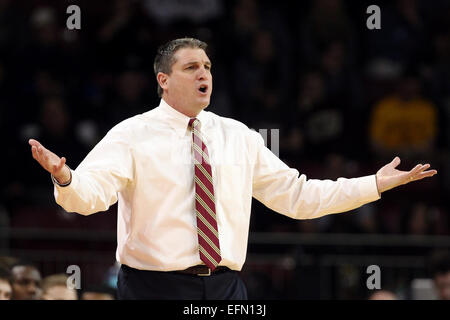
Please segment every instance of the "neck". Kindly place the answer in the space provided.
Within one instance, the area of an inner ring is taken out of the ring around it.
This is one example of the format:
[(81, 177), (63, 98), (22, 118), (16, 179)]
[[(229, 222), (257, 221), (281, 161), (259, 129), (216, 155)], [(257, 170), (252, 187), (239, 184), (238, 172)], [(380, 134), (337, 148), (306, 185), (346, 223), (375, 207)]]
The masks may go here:
[(169, 97), (162, 96), (163, 100), (171, 107), (174, 109), (190, 118), (195, 118), (203, 109), (204, 108), (198, 109), (200, 108), (191, 108), (187, 107), (175, 102), (176, 101), (170, 101), (172, 100), (167, 98)]

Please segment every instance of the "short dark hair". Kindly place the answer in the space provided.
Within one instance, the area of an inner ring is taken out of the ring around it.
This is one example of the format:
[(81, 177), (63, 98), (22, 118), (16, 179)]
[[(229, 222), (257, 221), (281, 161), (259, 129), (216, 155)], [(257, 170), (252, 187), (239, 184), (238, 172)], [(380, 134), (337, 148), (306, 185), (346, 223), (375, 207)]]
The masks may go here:
[[(176, 62), (174, 56), (179, 49), (186, 48), (202, 49), (206, 52), (207, 47), (206, 43), (200, 40), (193, 38), (181, 38), (170, 41), (159, 47), (154, 61), (154, 72), (156, 77), (159, 72), (167, 74), (171, 74), (173, 64)], [(158, 82), (158, 96), (162, 98), (163, 90), (161, 87)]]
[(12, 271), (12, 269), (19, 266), (30, 267), (35, 269), (39, 271), (40, 271), (37, 265), (34, 263), (28, 260), (24, 259), (19, 259), (21, 260), (18, 260), (10, 266), (10, 270)]
[(12, 276), (11, 272), (7, 268), (0, 266), (0, 280), (2, 280), (7, 281), (11, 286), (12, 284)]

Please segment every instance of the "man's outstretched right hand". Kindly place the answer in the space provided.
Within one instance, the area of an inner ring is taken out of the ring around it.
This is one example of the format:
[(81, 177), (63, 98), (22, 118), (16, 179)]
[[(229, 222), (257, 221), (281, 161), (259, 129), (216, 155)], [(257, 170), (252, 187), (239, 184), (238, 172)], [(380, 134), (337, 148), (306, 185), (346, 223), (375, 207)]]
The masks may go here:
[(29, 139), (29, 143), (31, 146), (31, 150), (33, 158), (46, 170), (53, 175), (57, 182), (61, 184), (68, 184), (71, 178), (71, 173), (69, 168), (65, 165), (66, 161), (65, 157), (60, 158), (55, 154), (41, 145), (38, 141), (33, 139)]

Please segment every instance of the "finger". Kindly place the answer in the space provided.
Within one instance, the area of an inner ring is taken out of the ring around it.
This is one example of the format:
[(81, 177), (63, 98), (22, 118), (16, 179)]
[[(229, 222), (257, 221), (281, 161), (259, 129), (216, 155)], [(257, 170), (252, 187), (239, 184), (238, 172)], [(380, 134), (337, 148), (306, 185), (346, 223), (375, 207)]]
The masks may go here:
[(37, 140), (33, 139), (29, 139), (29, 141), (28, 141), (31, 146), (36, 146), (36, 147), (41, 145)]
[(412, 169), (411, 169), (409, 173), (410, 173), (410, 176), (414, 176), (416, 174), (421, 170), (422, 166), (422, 164), (418, 164)]
[(407, 175), (407, 179), (406, 183), (407, 183), (418, 180), (419, 174), (429, 167), (428, 163), (427, 165), (417, 164), (414, 168), (409, 171)]
[(391, 165), (392, 164), (394, 168), (398, 166), (399, 165), (401, 161), (399, 157), (397, 156), (391, 161)]
[(431, 170), (427, 171), (424, 171), (419, 173), (414, 176), (412, 176), (410, 177), (410, 181), (414, 181), (421, 180), (421, 179), (434, 176), (436, 173), (437, 175), (437, 170)]
[(407, 173), (407, 177), (408, 181), (413, 181), (415, 176), (419, 173), (422, 166), (421, 164), (418, 164), (408, 172)]
[(32, 148), (32, 155), (35, 160), (45, 169), (45, 166), (42, 154), (38, 152), (38, 148), (34, 146)]
[(38, 157), (37, 148), (34, 146), (33, 145), (31, 149), (33, 158), (38, 161)]
[(38, 154), (41, 160), (42, 159), (46, 161), (48, 160), (48, 156), (47, 149), (42, 146), (43, 145), (38, 145), (37, 148)]
[(65, 164), (66, 162), (66, 158), (64, 157), (63, 156), (60, 160), (59, 164), (57, 165), (55, 165), (56, 171), (56, 172), (60, 171)]
[(423, 172), (429, 168), (431, 166), (428, 164), (424, 164), (426, 165), (420, 165), (420, 168), (417, 168), (419, 169), (414, 171), (414, 175), (416, 175), (422, 172)]
[(435, 176), (433, 175), (437, 174), (437, 172), (436, 170), (428, 170), (430, 171), (426, 171), (422, 172), (415, 177), (414, 180), (420, 180), (425, 178)]
[(427, 165), (429, 166), (425, 165), (421, 165), (419, 169), (414, 172), (414, 175), (417, 175), (423, 172), (431, 166)]
[(35, 160), (37, 160), (40, 164), (42, 160), (42, 155), (39, 151), (37, 147), (32, 147), (32, 153), (34, 149), (34, 151), (33, 156)]

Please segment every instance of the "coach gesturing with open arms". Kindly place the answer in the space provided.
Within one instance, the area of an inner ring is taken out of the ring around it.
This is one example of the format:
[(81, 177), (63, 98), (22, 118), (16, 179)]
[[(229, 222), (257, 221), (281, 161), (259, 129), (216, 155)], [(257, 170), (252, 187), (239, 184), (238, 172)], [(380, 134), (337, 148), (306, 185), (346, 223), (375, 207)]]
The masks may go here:
[(65, 165), (65, 158), (60, 158), (34, 140), (30, 140), (33, 157), (52, 175), (55, 188), (55, 199), (64, 209), (86, 215), (105, 210), (118, 201), (117, 247), (116, 256), (121, 265), (118, 282), (119, 299), (247, 299), (246, 287), (238, 275), (245, 262), (252, 196), (277, 212), (298, 219), (316, 218), (328, 214), (347, 211), (380, 198), (381, 193), (397, 186), (437, 174), (435, 170), (426, 171), (430, 165), (419, 165), (410, 171), (396, 170), (400, 160), (396, 158), (373, 175), (359, 178), (331, 180), (308, 180), (296, 170), (288, 167), (265, 146), (261, 136), (238, 121), (220, 116), (204, 110), (209, 104), (212, 90), (211, 62), (206, 53), (206, 44), (196, 39), (185, 38), (172, 41), (161, 47), (155, 59), (154, 67), (161, 99), (159, 106), (149, 111), (126, 120), (113, 127), (74, 171)]

